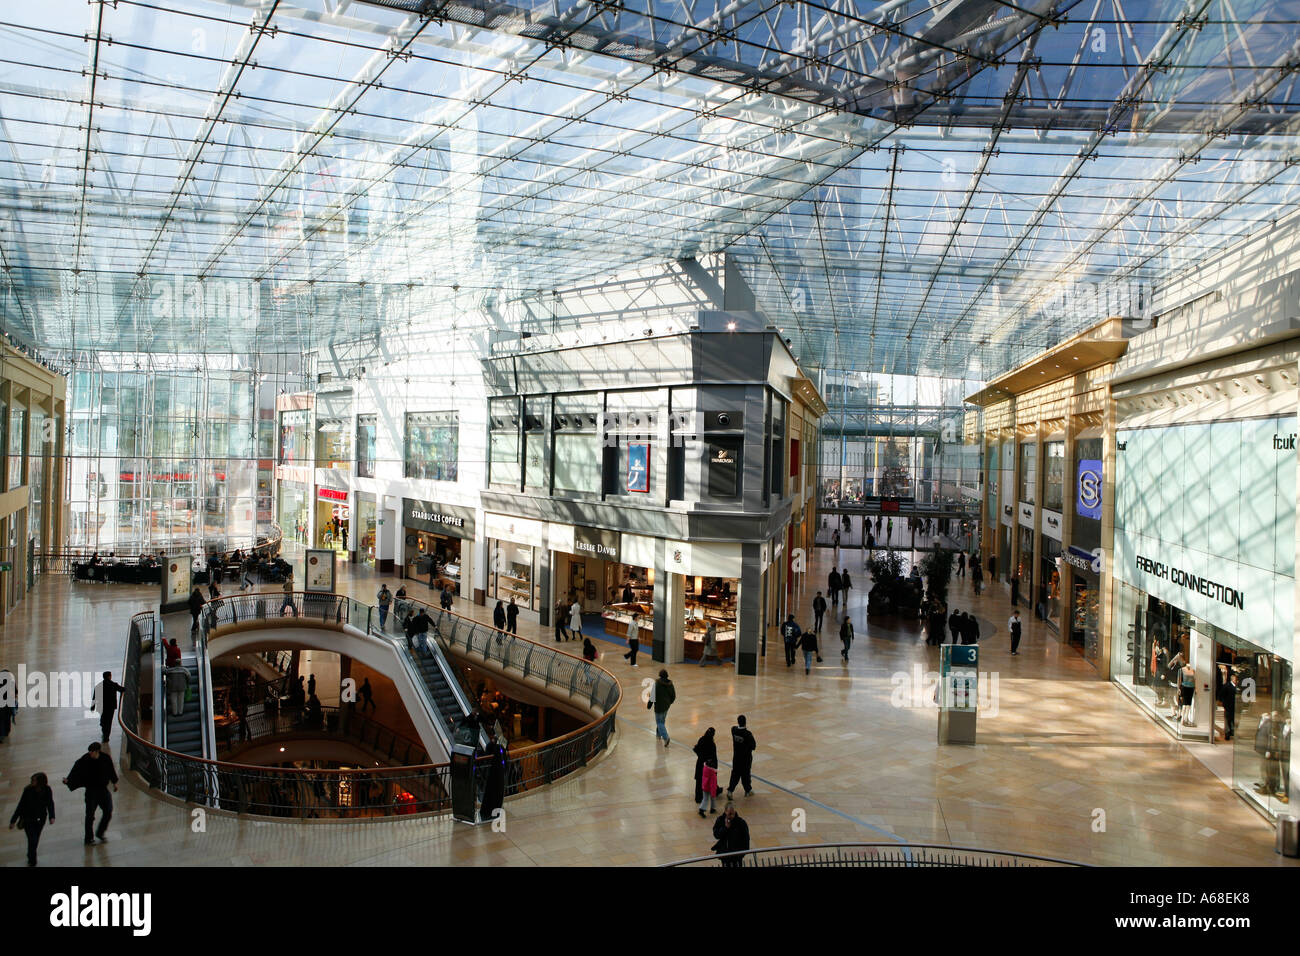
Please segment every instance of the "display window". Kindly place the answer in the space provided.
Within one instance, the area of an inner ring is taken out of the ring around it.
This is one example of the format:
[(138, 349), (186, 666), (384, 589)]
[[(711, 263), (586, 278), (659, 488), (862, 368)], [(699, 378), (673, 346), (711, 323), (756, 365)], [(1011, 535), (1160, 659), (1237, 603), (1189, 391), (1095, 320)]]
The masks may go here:
[[(606, 633), (614, 636), (626, 637), (633, 613), (637, 615), (640, 628), (644, 631), (653, 628), (654, 612), (654, 569), (613, 562), (570, 561), (571, 594), (583, 594), (581, 578), (590, 569), (588, 565), (597, 565), (602, 579), (605, 602), (601, 612)], [(648, 640), (643, 633), (642, 642)]]
[(309, 498), (305, 488), (281, 481), (278, 492), (277, 519), (285, 538), (301, 544), (308, 544), (309, 518)]
[(374, 496), (357, 494), (356, 525), (353, 530), (357, 537), (356, 548), (358, 559), (367, 565), (373, 567), (376, 559), (376, 502)]
[(737, 630), (737, 615), (739, 580), (734, 578), (687, 576), (685, 602), (686, 615), (684, 655), (687, 660), (700, 660), (704, 652), (706, 634), (711, 625), (714, 629), (716, 651), (720, 659), (734, 659)]
[(1061, 612), (1061, 584), (1062, 572), (1060, 555), (1061, 551), (1060, 544), (1053, 539), (1044, 538), (1038, 589), (1038, 608), (1040, 617), (1052, 628), (1059, 631)]
[(536, 579), (535, 570), (536, 550), (533, 546), (489, 538), (489, 566), (487, 595), (493, 601), (500, 600), (508, 604), (512, 598), (521, 609), (536, 610), (540, 600), (540, 588), (534, 584)]

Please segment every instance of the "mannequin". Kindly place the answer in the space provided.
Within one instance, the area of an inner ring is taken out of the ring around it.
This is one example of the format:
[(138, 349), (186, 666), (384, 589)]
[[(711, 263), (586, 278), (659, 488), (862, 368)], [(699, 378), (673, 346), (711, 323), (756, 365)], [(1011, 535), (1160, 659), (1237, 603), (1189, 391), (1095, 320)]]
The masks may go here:
[(1284, 755), (1289, 759), (1290, 728), (1289, 723), (1280, 711), (1272, 711), (1262, 717), (1255, 736), (1254, 750), (1261, 756), (1263, 766), (1264, 780), (1255, 785), (1256, 792), (1266, 796), (1279, 796), (1286, 797), (1285, 784), (1282, 773)]
[(1180, 672), (1180, 696), (1179, 701), (1181, 723), (1186, 726), (1192, 724), (1194, 720), (1195, 684), (1196, 680), (1195, 670), (1189, 663), (1185, 663)]

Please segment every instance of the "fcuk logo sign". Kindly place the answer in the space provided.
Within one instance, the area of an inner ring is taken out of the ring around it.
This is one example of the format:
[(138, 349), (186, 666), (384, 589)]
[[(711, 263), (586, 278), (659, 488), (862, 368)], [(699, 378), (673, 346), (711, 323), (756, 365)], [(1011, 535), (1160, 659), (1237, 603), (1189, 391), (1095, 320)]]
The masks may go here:
[(1273, 448), (1276, 450), (1296, 450), (1296, 441), (1297, 435), (1293, 433), (1287, 436), (1273, 435)]

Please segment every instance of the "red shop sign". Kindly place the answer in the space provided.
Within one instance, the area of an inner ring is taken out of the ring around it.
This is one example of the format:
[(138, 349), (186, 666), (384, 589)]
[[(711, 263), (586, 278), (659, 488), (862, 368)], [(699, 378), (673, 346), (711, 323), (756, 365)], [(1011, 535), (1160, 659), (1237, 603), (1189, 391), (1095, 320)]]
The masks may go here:
[(329, 500), (346, 501), (348, 497), (349, 492), (325, 488), (318, 488), (318, 498)]

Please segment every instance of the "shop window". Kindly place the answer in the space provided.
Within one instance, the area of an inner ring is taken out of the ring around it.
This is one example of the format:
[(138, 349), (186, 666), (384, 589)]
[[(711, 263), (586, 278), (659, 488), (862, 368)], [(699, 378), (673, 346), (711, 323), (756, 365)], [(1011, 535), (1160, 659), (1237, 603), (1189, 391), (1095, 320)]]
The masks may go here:
[(350, 464), (351, 454), (351, 429), (347, 420), (339, 418), (318, 419), (316, 431), (316, 462), (318, 467), (346, 467)]
[[(295, 410), (281, 413), (278, 457), (278, 461), (283, 464), (306, 464), (310, 456), (310, 440), (308, 432), (310, 412), (306, 410)], [(185, 433), (177, 434), (177, 422), (168, 421), (155, 426), (154, 450), (156, 454), (162, 448), (167, 448), (176, 453), (184, 453), (178, 441)], [(160, 443), (159, 428), (164, 432)]]
[(519, 488), (521, 479), (520, 456), (520, 431), (519, 400), (515, 398), (491, 399), (489, 406), (489, 484)]
[(659, 409), (664, 405), (666, 396), (660, 392), (621, 392), (608, 394), (605, 418), (605, 482), (607, 494), (640, 496), (652, 492), (659, 493), (656, 483), (659, 478), (654, 474), (655, 438), (659, 425)]
[(1044, 444), (1044, 495), (1043, 506), (1046, 510), (1062, 512), (1064, 503), (1065, 467), (1065, 449), (1063, 441), (1055, 441)]
[(454, 411), (406, 413), (404, 476), (411, 478), (445, 481), (456, 481), (458, 472), (458, 454), (459, 414)]
[(549, 413), (550, 399), (525, 400), (524, 431), (524, 483), (527, 488), (544, 492), (548, 486), (548, 476), (546, 446), (546, 424)]
[(784, 494), (785, 461), (784, 454), (786, 403), (773, 396), (770, 441), (769, 480), (768, 489), (771, 495), (780, 496)]
[(375, 415), (362, 415), (357, 417), (357, 474), (361, 477), (374, 477), (376, 460), (377, 419)]
[(1021, 443), (1020, 448), (1020, 471), (1019, 500), (1027, 504), (1034, 504), (1036, 500), (1037, 458), (1037, 447), (1035, 443)]
[(24, 479), (23, 472), (23, 455), (26, 436), (24, 428), (26, 419), (26, 411), (20, 406), (12, 406), (9, 413), (8, 436), (8, 475), (7, 488), (12, 490), (22, 485)]
[(598, 395), (557, 396), (555, 400), (554, 425), (554, 486), (556, 491), (597, 494), (602, 491), (603, 452), (602, 411)]

